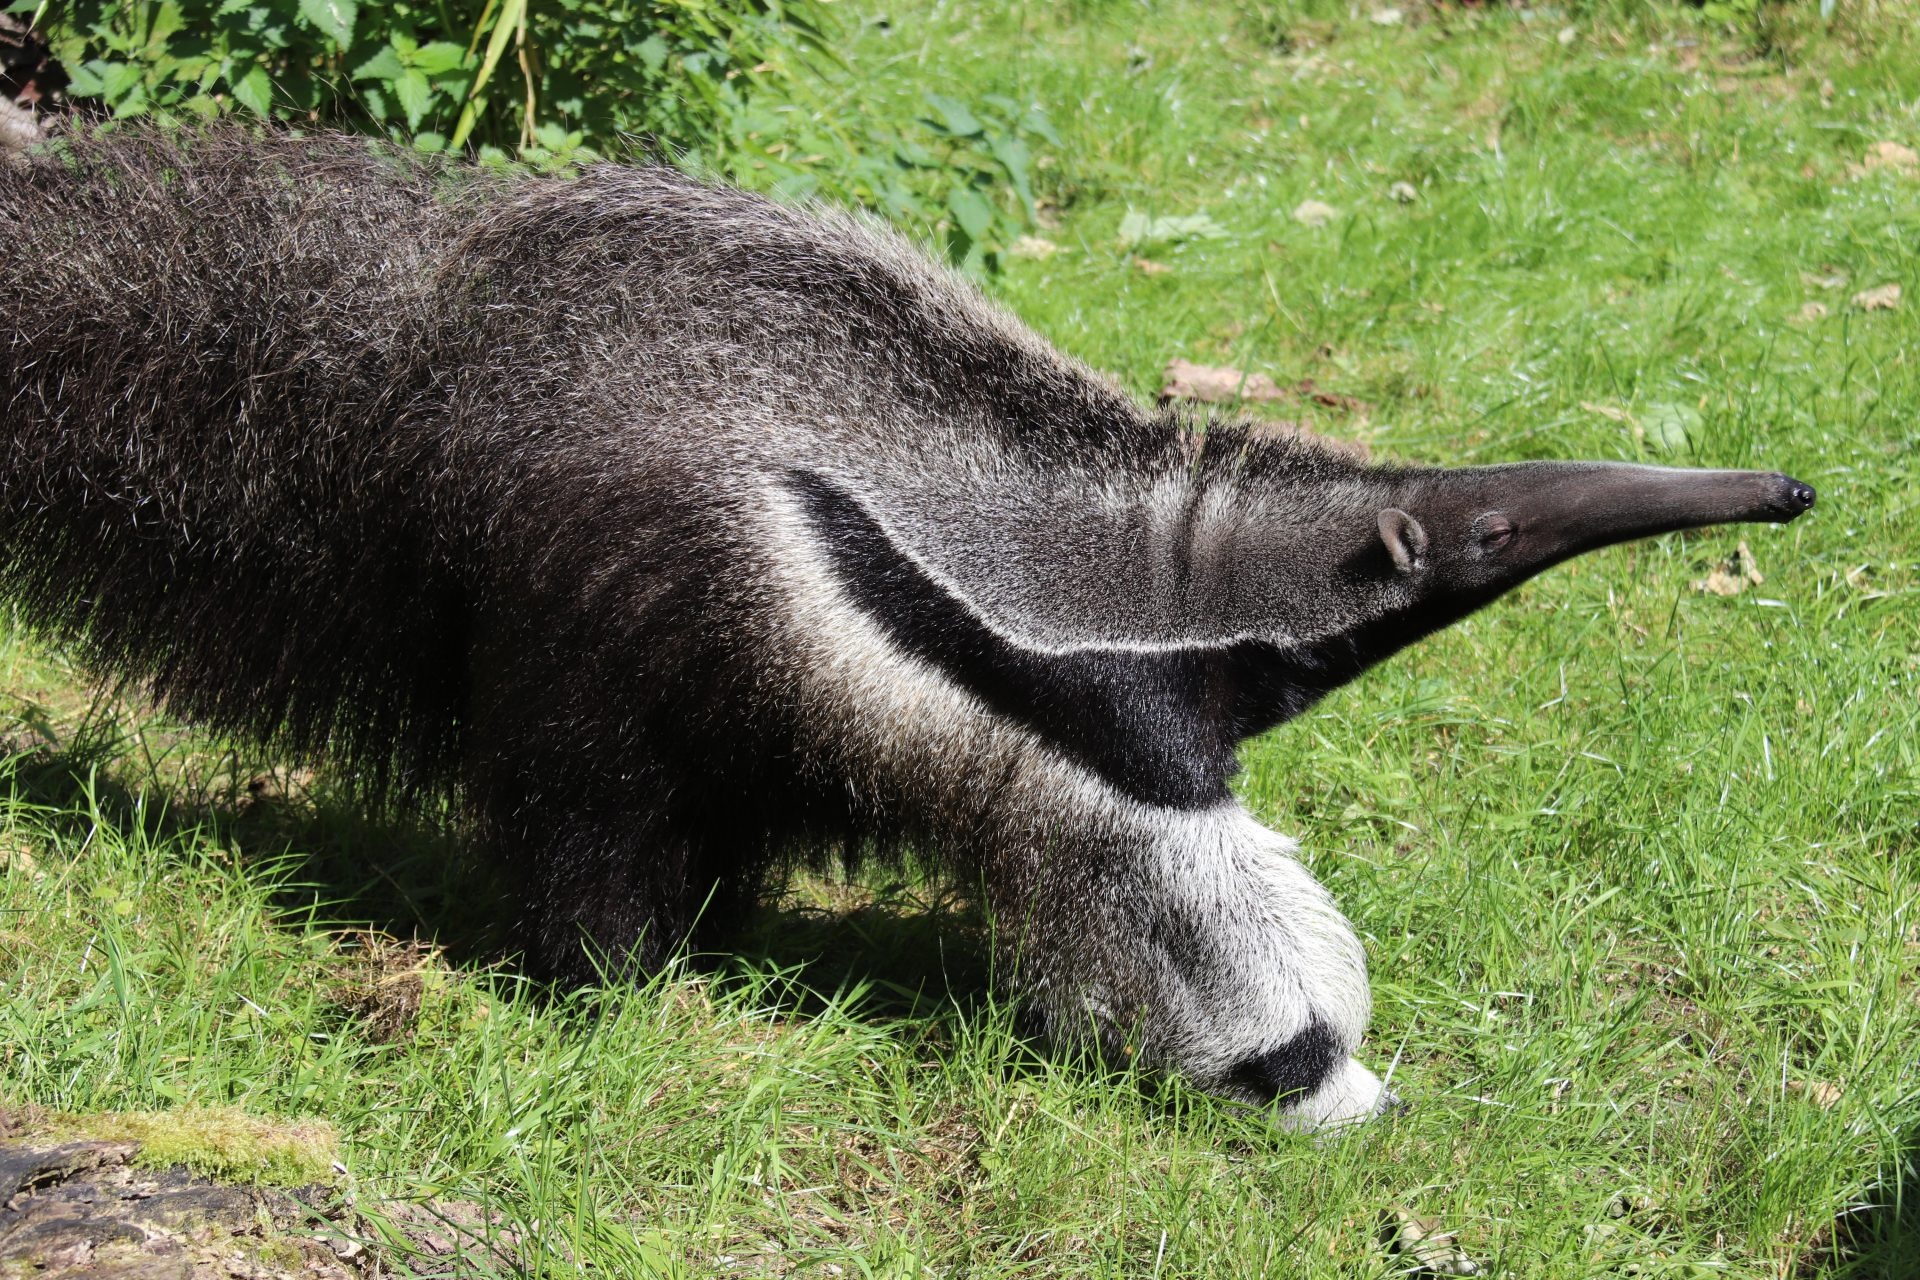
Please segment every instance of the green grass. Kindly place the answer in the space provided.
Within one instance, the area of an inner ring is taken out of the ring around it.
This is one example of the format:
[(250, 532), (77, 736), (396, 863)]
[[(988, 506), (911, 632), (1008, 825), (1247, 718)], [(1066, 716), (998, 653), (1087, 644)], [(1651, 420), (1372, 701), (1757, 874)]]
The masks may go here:
[[(1377, 1002), (1368, 1056), (1414, 1104), (1402, 1115), (1326, 1146), (1274, 1132), (1258, 1113), (1037, 1053), (989, 991), (967, 913), (899, 886), (803, 886), (729, 958), (673, 971), (648, 987), (540, 1001), (488, 958), (503, 911), (452, 841), (355, 816), (318, 783), (284, 801), (245, 789), (261, 763), (116, 703), (89, 707), (87, 678), (16, 636), (0, 661), (17, 740), (54, 735), (59, 749), (16, 756), (0, 824), (0, 1095), (72, 1113), (228, 1106), (331, 1123), (357, 1200), (472, 1200), (524, 1234), (518, 1269), (536, 1275), (1376, 1276), (1405, 1268), (1377, 1244), (1380, 1214), (1401, 1205), (1439, 1219), (1482, 1264), (1509, 1276), (1920, 1276), (1920, 174), (1847, 172), (1880, 139), (1920, 146), (1920, 48), (1911, 6), (1848, 7), (1835, 34), (1798, 9), (1759, 51), (1690, 15), (1597, 4), (1557, 18), (1509, 11), (1379, 25), (1363, 14), (1176, 2), (990, 6), (901, 2), (849, 40), (865, 80), (840, 106), (911, 112), (927, 89), (1040, 100), (1066, 141), (1041, 172), (1052, 257), (1017, 261), (990, 287), (1052, 340), (1147, 396), (1173, 356), (1315, 382), (1363, 407), (1280, 406), (1387, 456), (1437, 463), (1588, 456), (1784, 468), (1820, 487), (1820, 509), (1795, 525), (1664, 538), (1566, 565), (1245, 750), (1244, 795), (1264, 820), (1298, 837), (1367, 940)], [(1116, 240), (1125, 213), (1212, 216), (1226, 236), (1138, 250), (1168, 270), (1148, 274)], [(1731, 598), (1692, 588), (1745, 539), (1767, 581)], [(357, 931), (422, 923), (450, 949), (424, 956)], [(1893, 281), (1908, 297), (1892, 312), (1851, 307), (1853, 293)], [(1290, 216), (1308, 198), (1339, 210), (1319, 229)]]

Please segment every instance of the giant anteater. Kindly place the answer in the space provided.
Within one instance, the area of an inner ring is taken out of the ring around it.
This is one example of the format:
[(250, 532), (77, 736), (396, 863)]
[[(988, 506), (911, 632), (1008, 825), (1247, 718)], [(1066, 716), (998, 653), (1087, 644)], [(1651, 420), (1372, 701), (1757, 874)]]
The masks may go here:
[(492, 849), (532, 872), (528, 949), (558, 979), (588, 979), (597, 964), (652, 966), (685, 941), (705, 902), (744, 894), (795, 857), (909, 851), (981, 884), (1013, 982), (1054, 1035), (1128, 1040), (1149, 1060), (1310, 1127), (1372, 1114), (1385, 1094), (1353, 1057), (1370, 1011), (1362, 948), (1328, 896), (1229, 791), (1236, 745), (1557, 561), (1620, 540), (1719, 521), (1788, 521), (1814, 503), (1810, 487), (1778, 474), (1546, 462), (1449, 470), (1370, 466), (1310, 441), (1143, 409), (900, 240), (852, 216), (791, 208), (660, 168), (597, 167), (574, 179), (499, 176), (338, 137), (297, 138), (227, 129), (76, 134), (1, 177), (0, 584), (26, 618), (187, 717), (305, 755), (324, 752), (373, 794), (448, 790)]

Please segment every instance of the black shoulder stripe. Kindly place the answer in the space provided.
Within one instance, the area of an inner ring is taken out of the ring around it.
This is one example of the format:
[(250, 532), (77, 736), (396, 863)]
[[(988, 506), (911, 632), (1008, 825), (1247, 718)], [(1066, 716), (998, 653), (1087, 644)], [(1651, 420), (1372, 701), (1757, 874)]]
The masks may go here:
[(1315, 1016), (1304, 1029), (1287, 1041), (1263, 1052), (1252, 1055), (1236, 1064), (1227, 1077), (1227, 1083), (1265, 1101), (1281, 1100), (1296, 1103), (1319, 1088), (1340, 1064), (1346, 1056), (1329, 1027)]
[(790, 481), (843, 586), (860, 609), (882, 625), (893, 644), (931, 664), (998, 713), (1026, 727), (1127, 794), (1145, 802), (1189, 809), (1211, 805), (1228, 797), (1227, 781), (1234, 769), (1224, 655), (1207, 651), (1152, 653), (1105, 651), (1049, 654), (1019, 647), (993, 632), (968, 607), (899, 550), (876, 519), (851, 494), (823, 476), (795, 471)]

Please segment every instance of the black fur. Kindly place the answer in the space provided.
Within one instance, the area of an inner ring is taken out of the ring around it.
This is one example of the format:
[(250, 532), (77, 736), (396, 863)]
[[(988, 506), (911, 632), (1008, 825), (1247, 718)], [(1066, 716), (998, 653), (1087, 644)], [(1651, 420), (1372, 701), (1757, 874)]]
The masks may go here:
[(1316, 1018), (1306, 1028), (1284, 1043), (1248, 1057), (1233, 1067), (1229, 1080), (1235, 1088), (1264, 1102), (1304, 1096), (1316, 1091), (1346, 1057), (1345, 1050), (1331, 1029)]
[(1199, 649), (1148, 654), (1094, 652), (1048, 655), (1023, 650), (996, 635), (899, 551), (853, 497), (819, 476), (797, 474), (793, 480), (855, 601), (872, 614), (902, 648), (928, 659), (997, 712), (1028, 727), (1127, 794), (1152, 804), (1193, 809), (1226, 800), (1238, 738), (1226, 709), (1233, 697), (1232, 663), (1226, 651)]

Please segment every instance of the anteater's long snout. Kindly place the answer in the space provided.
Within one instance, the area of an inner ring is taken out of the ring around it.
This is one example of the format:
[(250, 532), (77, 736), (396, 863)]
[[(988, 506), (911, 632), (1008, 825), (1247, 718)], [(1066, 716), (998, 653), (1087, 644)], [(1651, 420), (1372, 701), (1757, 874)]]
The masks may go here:
[(1598, 462), (1528, 462), (1464, 469), (1448, 474), (1447, 486), (1459, 486), (1448, 497), (1474, 519), (1481, 512), (1498, 512), (1518, 528), (1521, 553), (1508, 561), (1516, 573), (1529, 574), (1573, 555), (1636, 538), (1729, 523), (1785, 523), (1801, 516), (1816, 504), (1814, 487), (1785, 473), (1754, 470), (1715, 470)]

